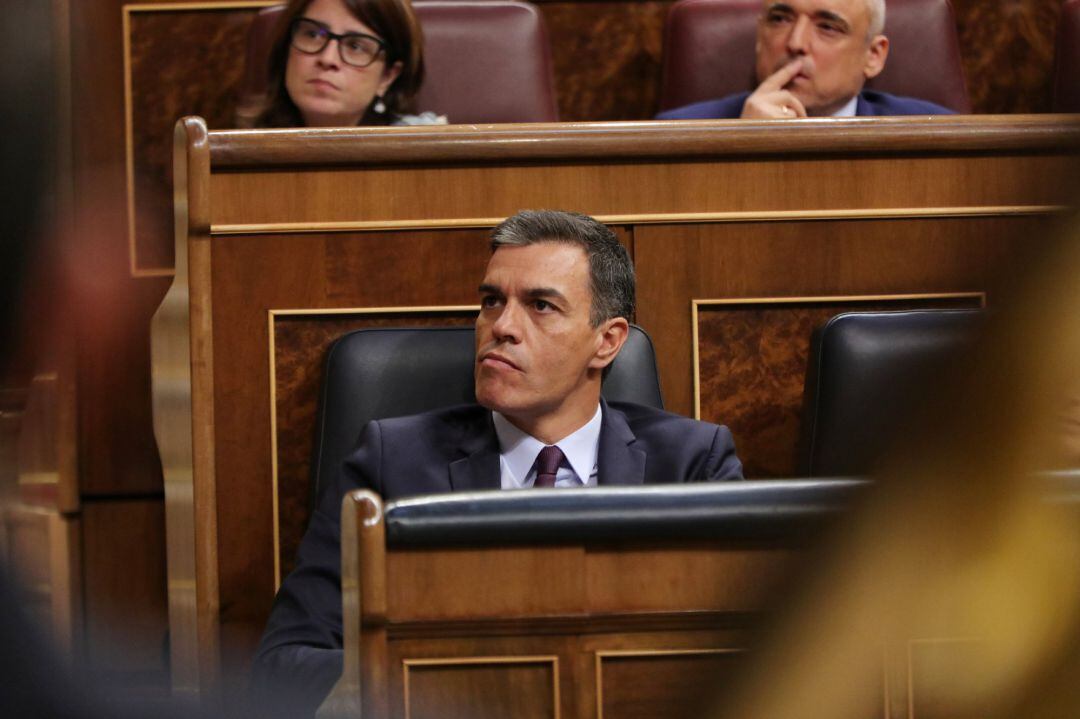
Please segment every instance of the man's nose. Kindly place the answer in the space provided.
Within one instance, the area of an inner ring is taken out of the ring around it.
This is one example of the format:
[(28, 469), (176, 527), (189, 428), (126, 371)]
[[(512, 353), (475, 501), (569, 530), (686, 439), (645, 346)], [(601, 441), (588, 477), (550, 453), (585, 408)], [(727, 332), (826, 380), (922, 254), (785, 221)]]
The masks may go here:
[(494, 339), (500, 342), (518, 343), (521, 338), (520, 324), (522, 308), (519, 304), (513, 301), (507, 301), (493, 323), (492, 328)]
[(792, 28), (787, 41), (787, 49), (789, 53), (794, 56), (806, 54), (808, 49), (809, 35), (812, 29), (812, 20), (808, 17), (804, 15), (798, 17)]

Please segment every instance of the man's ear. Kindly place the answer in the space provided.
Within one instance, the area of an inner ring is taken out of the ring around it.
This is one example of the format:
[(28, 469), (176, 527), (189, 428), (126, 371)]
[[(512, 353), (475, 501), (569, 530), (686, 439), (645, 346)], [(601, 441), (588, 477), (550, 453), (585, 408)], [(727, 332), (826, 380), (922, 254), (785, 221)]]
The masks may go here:
[(615, 358), (627, 339), (629, 331), (629, 322), (622, 316), (606, 320), (600, 328), (599, 345), (588, 367), (598, 369), (602, 369), (610, 364)]
[(871, 40), (867, 49), (866, 60), (864, 66), (864, 75), (867, 80), (874, 78), (882, 72), (885, 66), (890, 44), (888, 38), (883, 35), (877, 35)]

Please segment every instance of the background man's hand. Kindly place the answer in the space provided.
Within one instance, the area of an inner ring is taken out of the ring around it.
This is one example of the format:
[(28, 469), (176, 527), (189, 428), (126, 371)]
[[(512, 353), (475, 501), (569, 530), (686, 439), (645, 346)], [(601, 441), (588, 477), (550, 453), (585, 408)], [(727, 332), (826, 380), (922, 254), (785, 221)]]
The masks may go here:
[(744, 103), (741, 118), (746, 119), (788, 118), (807, 117), (807, 113), (802, 103), (789, 91), (783, 88), (802, 70), (803, 61), (800, 57), (782, 67), (763, 81)]

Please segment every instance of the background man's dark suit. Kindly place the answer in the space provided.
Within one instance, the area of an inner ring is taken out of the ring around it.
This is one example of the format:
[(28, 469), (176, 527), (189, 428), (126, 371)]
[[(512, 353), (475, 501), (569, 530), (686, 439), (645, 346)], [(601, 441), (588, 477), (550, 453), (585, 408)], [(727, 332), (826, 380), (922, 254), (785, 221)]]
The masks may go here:
[[(285, 579), (277, 597), (255, 661), (256, 690), (273, 690), (276, 711), (283, 714), (286, 702), (299, 714), (313, 712), (342, 672), (342, 627), (340, 581), (340, 508), (344, 493), (360, 488), (372, 489), (388, 501), (412, 495), (501, 488), (500, 450), (489, 410), (475, 404), (406, 417), (374, 421), (366, 426), (355, 450), (346, 460), (338, 478), (321, 499), (299, 549), (297, 568)], [(601, 402), (603, 416), (598, 448), (598, 484), (602, 486), (651, 484), (736, 479), (741, 478), (741, 464), (735, 455), (733, 439), (727, 428), (632, 404)]]
[[(897, 96), (886, 93), (868, 90), (859, 93), (855, 116), (886, 116), (955, 114), (952, 110), (930, 102), (913, 98)], [(751, 92), (736, 93), (720, 99), (692, 104), (659, 113), (655, 118), (660, 120), (695, 119), (736, 119), (740, 117), (745, 102)]]

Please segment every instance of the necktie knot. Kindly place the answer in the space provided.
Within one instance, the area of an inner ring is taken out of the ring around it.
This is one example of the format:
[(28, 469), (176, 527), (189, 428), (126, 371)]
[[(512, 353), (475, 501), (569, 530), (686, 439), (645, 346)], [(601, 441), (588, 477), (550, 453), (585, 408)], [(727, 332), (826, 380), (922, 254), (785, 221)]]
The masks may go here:
[(545, 446), (539, 453), (536, 461), (537, 471), (537, 476), (533, 487), (549, 488), (555, 486), (556, 475), (559, 467), (564, 458), (563, 452), (556, 446)]

